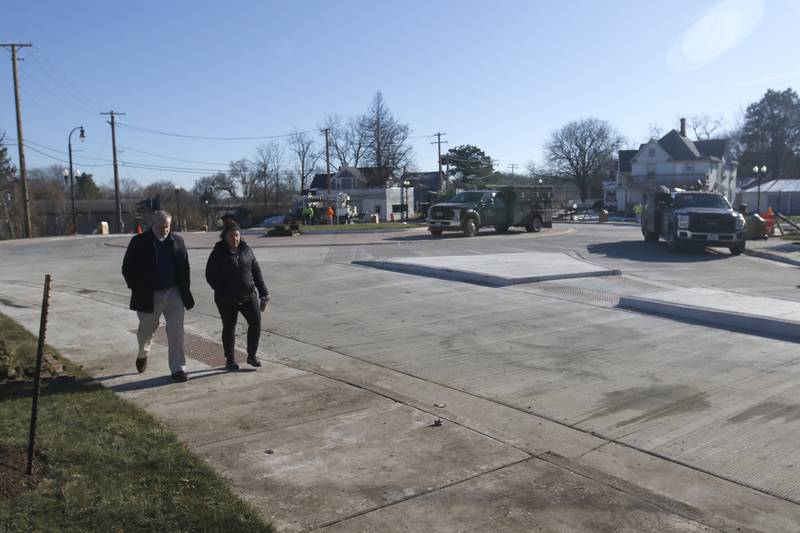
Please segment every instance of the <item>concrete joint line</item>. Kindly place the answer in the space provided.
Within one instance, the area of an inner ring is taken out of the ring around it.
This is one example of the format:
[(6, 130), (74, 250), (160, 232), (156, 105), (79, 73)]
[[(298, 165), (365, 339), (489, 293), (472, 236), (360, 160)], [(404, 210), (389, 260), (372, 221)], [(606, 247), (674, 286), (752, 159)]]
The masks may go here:
[(416, 494), (398, 499), (383, 505), (373, 507), (340, 519), (317, 526), (312, 531), (340, 524), (349, 520), (391, 507), (404, 502), (441, 491), (501, 470), (506, 469), (538, 458), (534, 456), (529, 457), (508, 463), (452, 482), (444, 485), (420, 492)]
[[(611, 481), (614, 477), (592, 468), (585, 469), (594, 471), (594, 476), (578, 468), (571, 466), (572, 463), (558, 455), (547, 452), (534, 457), (553, 466), (621, 493), (641, 502), (651, 505), (665, 512), (673, 514), (715, 531), (724, 531), (724, 530), (701, 521), (696, 517), (676, 509), (680, 502), (674, 502), (669, 498), (655, 494), (641, 486), (635, 486), (638, 493), (616, 484)], [(648, 495), (649, 497), (642, 496), (642, 493)]]

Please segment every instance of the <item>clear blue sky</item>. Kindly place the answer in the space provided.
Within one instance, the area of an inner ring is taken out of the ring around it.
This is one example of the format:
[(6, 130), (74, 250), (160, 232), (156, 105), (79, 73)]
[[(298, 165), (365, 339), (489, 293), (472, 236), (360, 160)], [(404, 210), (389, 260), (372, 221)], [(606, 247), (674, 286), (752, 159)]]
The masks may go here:
[[(669, 2), (599, 1), (352, 1), (83, 1), (32, 0), (3, 3), (0, 31), (1, 42), (32, 42), (34, 47), (20, 52), (25, 139), (62, 152), (41, 151), (65, 159), (68, 131), (84, 124), (88, 137), (85, 143), (73, 143), (80, 170), (93, 170), (99, 184), (111, 183), (111, 131), (98, 112), (113, 109), (128, 114), (119, 120), (143, 128), (201, 136), (238, 137), (280, 135), (298, 129), (316, 129), (329, 112), (347, 117), (363, 112), (379, 89), (396, 118), (409, 124), (415, 136), (446, 132), (450, 145), (476, 144), (499, 161), (500, 171), (515, 162), (520, 172), (528, 160), (542, 162), (542, 147), (553, 130), (572, 120), (594, 116), (611, 122), (633, 145), (647, 137), (650, 123), (676, 128), (677, 117), (703, 114), (722, 115), (731, 126), (735, 115), (769, 89), (800, 88), (800, 0), (673, 1)], [(207, 169), (194, 174), (121, 168), (121, 175), (144, 183), (167, 178), (189, 188), (196, 178), (235, 159), (252, 156), (259, 141), (203, 141), (161, 136), (119, 127), (118, 146), (126, 148), (120, 159), (128, 162)], [(0, 130), (16, 138), (10, 54), (0, 51)], [(430, 138), (413, 139), (417, 167), (422, 170), (436, 169), (436, 152)], [(28, 149), (28, 168), (58, 163)], [(190, 163), (154, 157), (141, 152), (210, 163)]]

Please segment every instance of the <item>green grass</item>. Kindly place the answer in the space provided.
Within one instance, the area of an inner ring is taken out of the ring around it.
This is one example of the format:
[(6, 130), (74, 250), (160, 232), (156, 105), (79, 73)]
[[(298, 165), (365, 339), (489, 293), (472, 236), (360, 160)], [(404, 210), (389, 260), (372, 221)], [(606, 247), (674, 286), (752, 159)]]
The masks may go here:
[[(47, 459), (45, 478), (34, 491), (0, 502), (0, 531), (272, 531), (249, 506), (235, 496), (204, 462), (195, 456), (154, 418), (95, 383), (79, 369), (62, 358), (74, 379), (55, 379), (44, 384), (39, 405), (37, 448)], [(0, 442), (27, 447), (32, 383), (0, 383), (0, 419), (2, 423)], [(35, 339), (17, 324), (0, 313), (0, 332), (13, 352), (21, 346), (35, 346)]]

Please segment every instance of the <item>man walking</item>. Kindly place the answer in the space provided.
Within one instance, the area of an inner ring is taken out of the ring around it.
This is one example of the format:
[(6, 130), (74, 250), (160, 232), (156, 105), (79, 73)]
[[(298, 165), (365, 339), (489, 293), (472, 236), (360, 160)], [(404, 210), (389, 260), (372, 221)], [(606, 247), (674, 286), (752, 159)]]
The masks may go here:
[(170, 233), (171, 215), (165, 211), (154, 211), (151, 229), (132, 238), (125, 253), (122, 268), (122, 274), (131, 293), (130, 308), (136, 311), (139, 321), (137, 336), (139, 348), (135, 366), (140, 374), (146, 370), (148, 356), (153, 336), (159, 324), (161, 313), (165, 317), (168, 342), (169, 364), (172, 380), (183, 383), (188, 379), (185, 370), (184, 339), (184, 309), (189, 310), (195, 305), (190, 289), (190, 271), (187, 251), (183, 240), (180, 236)]

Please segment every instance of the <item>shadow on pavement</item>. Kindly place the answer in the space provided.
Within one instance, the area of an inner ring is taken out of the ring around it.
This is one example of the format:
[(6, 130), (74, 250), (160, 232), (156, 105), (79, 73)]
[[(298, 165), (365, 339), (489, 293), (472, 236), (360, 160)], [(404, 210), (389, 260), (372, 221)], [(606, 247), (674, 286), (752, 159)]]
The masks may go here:
[(688, 248), (675, 253), (669, 252), (666, 247), (666, 243), (646, 243), (642, 241), (619, 241), (614, 242), (591, 244), (587, 245), (587, 251), (592, 254), (604, 255), (610, 258), (621, 258), (633, 261), (668, 263), (688, 263), (724, 260), (731, 257), (726, 250), (712, 251), (706, 248)]
[[(111, 386), (109, 389), (115, 392), (126, 392), (140, 390), (168, 385), (175, 383), (169, 375), (162, 375), (138, 381), (134, 381)], [(245, 373), (257, 371), (254, 369), (241, 369), (237, 371), (230, 371), (223, 368), (217, 369), (202, 370), (187, 372), (190, 382), (195, 380), (225, 374)], [(98, 378), (97, 381), (104, 379), (111, 379), (115, 376), (110, 376), (103, 378)]]

